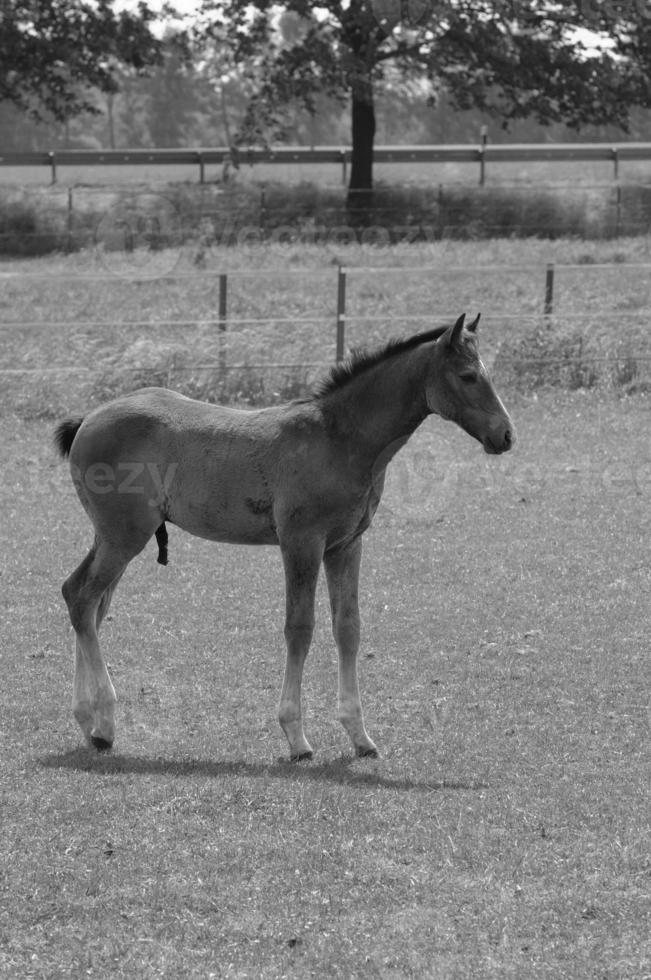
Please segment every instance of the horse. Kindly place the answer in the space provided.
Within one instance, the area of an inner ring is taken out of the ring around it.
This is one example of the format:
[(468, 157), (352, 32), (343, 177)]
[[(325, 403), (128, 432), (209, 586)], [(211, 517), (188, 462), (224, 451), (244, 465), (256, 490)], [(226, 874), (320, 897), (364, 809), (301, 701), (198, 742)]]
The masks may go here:
[(315, 593), (320, 566), (324, 566), (338, 657), (338, 716), (358, 757), (378, 757), (378, 748), (366, 731), (359, 689), (357, 659), (360, 637), (358, 587), (363, 532), (369, 527), (381, 498), (387, 464), (431, 413), (454, 422), (481, 443), (486, 453), (499, 455), (514, 447), (515, 428), (478, 354), (476, 331), (480, 316), (466, 326), (464, 313), (454, 323), (391, 342), (374, 351), (353, 351), (302, 399), (262, 409), (240, 409), (194, 400), (168, 389), (149, 387), (121, 396), (86, 415), (63, 420), (54, 431), (55, 447), (69, 460), (73, 484), (95, 531), (91, 549), (61, 587), (77, 641), (72, 712), (88, 743), (100, 752), (110, 749), (114, 743), (116, 694), (100, 649), (98, 634), (116, 586), (129, 563), (155, 534), (160, 564), (168, 563), (167, 521), (197, 536), (215, 541), (280, 546), (286, 587), (285, 643), (286, 659), (278, 715), (293, 760), (312, 759), (313, 751), (303, 729), (300, 684), (313, 633)]

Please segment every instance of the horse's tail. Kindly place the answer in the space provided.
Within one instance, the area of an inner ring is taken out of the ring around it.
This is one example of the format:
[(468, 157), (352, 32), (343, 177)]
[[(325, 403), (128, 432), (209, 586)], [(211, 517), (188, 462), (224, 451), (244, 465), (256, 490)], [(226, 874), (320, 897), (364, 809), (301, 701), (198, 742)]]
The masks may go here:
[(57, 427), (54, 434), (54, 444), (61, 456), (66, 457), (69, 455), (74, 439), (83, 421), (83, 417), (77, 417), (64, 420)]

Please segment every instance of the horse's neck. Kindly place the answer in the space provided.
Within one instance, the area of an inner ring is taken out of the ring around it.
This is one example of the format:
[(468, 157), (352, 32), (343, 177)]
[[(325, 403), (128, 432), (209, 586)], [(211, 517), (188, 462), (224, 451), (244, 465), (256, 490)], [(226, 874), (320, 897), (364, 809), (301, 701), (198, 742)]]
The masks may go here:
[(358, 449), (374, 460), (382, 456), (388, 461), (401, 447), (429, 413), (425, 393), (426, 353), (421, 347), (390, 357), (365, 371), (347, 383), (337, 394), (337, 410), (346, 422), (345, 426)]

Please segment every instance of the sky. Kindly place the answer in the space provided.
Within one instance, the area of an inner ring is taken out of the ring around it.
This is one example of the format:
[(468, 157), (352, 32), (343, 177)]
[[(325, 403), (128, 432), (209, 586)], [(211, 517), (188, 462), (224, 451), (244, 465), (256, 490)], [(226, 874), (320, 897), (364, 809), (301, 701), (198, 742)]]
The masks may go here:
[[(595, 33), (585, 30), (576, 32), (577, 37), (583, 42), (588, 49), (596, 49), (611, 46), (611, 42), (600, 37)], [(197, 12), (201, 4), (201, 0), (168, 0), (182, 15), (191, 15)], [(138, 0), (114, 0), (114, 10), (137, 10)], [(165, 4), (165, 0), (145, 0), (152, 10), (160, 11)]]
[[(191, 15), (197, 12), (202, 0), (171, 0), (172, 4), (181, 15)], [(128, 10), (133, 12), (137, 10), (138, 4), (138, 0), (114, 0), (114, 11)], [(164, 32), (165, 24), (179, 25), (183, 22), (174, 20), (169, 20), (152, 26), (152, 32), (156, 35), (160, 35)], [(165, 0), (146, 0), (147, 4), (153, 11), (160, 12), (164, 4)]]
[[(195, 12), (200, 5), (200, 0), (172, 0), (172, 4), (181, 14), (187, 14)], [(138, 5), (138, 0), (115, 0), (114, 9), (119, 10), (136, 10)], [(153, 10), (160, 11), (164, 4), (164, 0), (147, 0), (148, 6)]]

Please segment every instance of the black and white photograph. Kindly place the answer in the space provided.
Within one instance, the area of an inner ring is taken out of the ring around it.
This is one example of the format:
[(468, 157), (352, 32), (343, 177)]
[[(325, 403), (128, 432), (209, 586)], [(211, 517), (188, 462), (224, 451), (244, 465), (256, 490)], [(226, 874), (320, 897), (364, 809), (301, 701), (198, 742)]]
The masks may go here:
[(651, 980), (651, 0), (115, 0), (0, 0), (0, 970), (4, 980)]

